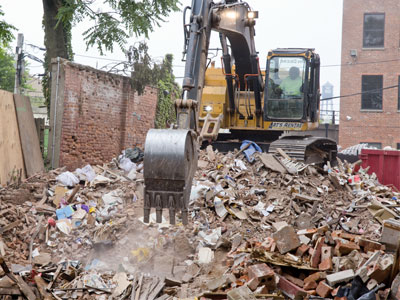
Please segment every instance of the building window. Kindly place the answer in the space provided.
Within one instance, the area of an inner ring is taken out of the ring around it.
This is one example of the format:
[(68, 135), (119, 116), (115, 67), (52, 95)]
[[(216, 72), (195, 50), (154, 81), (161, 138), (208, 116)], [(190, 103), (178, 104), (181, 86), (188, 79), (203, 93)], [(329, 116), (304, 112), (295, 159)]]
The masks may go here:
[(370, 110), (382, 110), (382, 97), (383, 79), (383, 75), (362, 75), (362, 98), (361, 109)]
[(400, 143), (397, 143), (396, 147), (397, 145), (397, 148), (395, 149), (400, 150)]
[(382, 143), (368, 142), (360, 142), (360, 144), (367, 144), (368, 146), (368, 148), (377, 149), (382, 149)]
[(385, 14), (381, 13), (374, 14), (368, 13), (364, 15), (364, 20), (363, 43), (363, 48), (384, 48), (384, 32), (385, 18)]

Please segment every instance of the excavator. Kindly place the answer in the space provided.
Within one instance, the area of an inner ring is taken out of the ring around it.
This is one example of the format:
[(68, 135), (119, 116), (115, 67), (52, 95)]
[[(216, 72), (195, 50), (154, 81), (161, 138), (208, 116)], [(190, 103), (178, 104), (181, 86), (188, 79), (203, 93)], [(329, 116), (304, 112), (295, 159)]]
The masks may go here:
[[(265, 146), (271, 154), (281, 150), (294, 160), (306, 163), (321, 163), (336, 160), (337, 146), (335, 141), (327, 138), (315, 137), (303, 132), (318, 128), (319, 118), (320, 90), (319, 81), (320, 57), (312, 48), (280, 48), (268, 52), (266, 69), (265, 73), (261, 71), (254, 40), (257, 11), (253, 11), (247, 3), (239, 0), (192, 0), (192, 6), (184, 8), (184, 56), (186, 60), (182, 87), (183, 91), (182, 97), (175, 101), (176, 115), (176, 123), (168, 129), (150, 129), (146, 137), (144, 155), (144, 222), (149, 223), (151, 208), (156, 208), (156, 222), (161, 223), (163, 209), (169, 209), (169, 223), (175, 224), (177, 211), (181, 212), (182, 224), (188, 224), (188, 208), (192, 182), (197, 165), (199, 147), (205, 143), (232, 145), (231, 140), (251, 140)], [(213, 31), (218, 32), (222, 50), (221, 68), (214, 68), (209, 57), (210, 36)], [(190, 11), (190, 19), (186, 18)]]

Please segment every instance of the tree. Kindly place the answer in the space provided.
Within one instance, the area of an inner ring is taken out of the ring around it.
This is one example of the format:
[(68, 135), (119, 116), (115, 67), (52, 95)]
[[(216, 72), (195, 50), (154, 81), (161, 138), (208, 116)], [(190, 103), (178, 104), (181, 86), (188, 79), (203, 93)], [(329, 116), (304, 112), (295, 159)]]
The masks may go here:
[[(146, 38), (150, 32), (163, 21), (164, 17), (168, 16), (170, 12), (178, 10), (178, 0), (103, 0), (102, 3), (108, 7), (105, 11), (94, 7), (101, 1), (91, 0), (42, 0), (43, 4), (44, 14), (43, 22), (45, 33), (45, 44), (46, 50), (45, 69), (47, 74), (51, 58), (59, 57), (73, 60), (73, 54), (71, 44), (71, 27), (85, 19), (91, 20), (93, 25), (84, 32), (83, 37), (86, 42), (87, 47), (96, 46), (102, 55), (106, 51), (113, 51), (115, 42), (123, 51), (128, 38), (133, 35), (137, 36), (144, 35)], [(48, 78), (44, 78), (44, 94), (47, 100), (49, 100)]]
[(147, 85), (151, 85), (158, 88), (158, 97), (155, 122), (155, 128), (164, 128), (176, 121), (176, 116), (174, 104), (175, 99), (181, 94), (179, 87), (176, 83), (172, 68), (173, 58), (173, 54), (166, 54), (162, 62), (158, 64), (153, 62), (153, 61), (148, 53), (148, 47), (146, 42), (140, 42), (135, 46), (130, 48), (128, 52), (129, 66), (132, 70), (132, 86), (134, 90), (141, 94)]
[[(17, 29), (14, 26), (9, 24), (3, 20), (0, 20), (0, 47), (7, 47), (14, 37), (13, 36), (12, 31)], [(2, 10), (0, 5), (0, 17), (2, 17), (4, 16), (4, 12)]]
[(102, 55), (105, 50), (112, 51), (116, 42), (122, 50), (130, 36), (134, 35), (138, 36), (143, 34), (146, 38), (150, 32), (163, 21), (163, 17), (168, 16), (170, 12), (178, 10), (178, 0), (142, 0), (138, 1), (128, 0), (104, 0), (103, 3), (108, 6), (106, 12), (95, 8), (96, 0), (43, 0), (44, 17), (43, 21), (45, 32), (45, 44), (49, 57), (60, 57), (72, 59), (71, 36), (71, 29), (73, 25), (80, 22), (85, 19), (90, 19), (94, 24), (84, 32), (83, 37), (88, 47), (96, 45)]
[(8, 51), (8, 48), (2, 47), (0, 47), (0, 89), (5, 90), (13, 93), (15, 81), (15, 72), (14, 61), (15, 63), (14, 56)]
[(172, 54), (167, 54), (164, 59), (162, 64), (159, 66), (155, 66), (153, 70), (153, 74), (158, 74), (157, 86), (159, 91), (158, 96), (155, 124), (156, 128), (164, 128), (168, 126), (176, 121), (176, 116), (174, 104), (175, 99), (181, 94), (179, 87), (176, 83), (172, 68), (173, 56)]
[[(14, 39), (12, 31), (16, 29), (15, 27), (9, 24), (3, 20), (0, 20), (0, 89), (6, 90), (12, 92), (13, 92), (15, 75), (14, 58), (9, 47), (9, 43)], [(0, 17), (4, 17), (4, 12), (2, 11), (0, 5)]]

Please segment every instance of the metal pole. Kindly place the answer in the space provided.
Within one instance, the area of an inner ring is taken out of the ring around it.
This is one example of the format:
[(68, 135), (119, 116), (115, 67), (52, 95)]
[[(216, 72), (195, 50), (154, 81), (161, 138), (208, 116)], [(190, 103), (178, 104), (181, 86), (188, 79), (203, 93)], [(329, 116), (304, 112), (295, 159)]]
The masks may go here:
[(54, 161), (55, 147), (56, 127), (57, 116), (58, 96), (59, 82), (60, 62), (60, 57), (57, 57), (57, 71), (56, 86), (54, 106), (54, 117), (53, 126), (52, 149), (51, 164), (51, 168), (54, 169)]
[(16, 51), (16, 55), (15, 58), (16, 62), (15, 69), (16, 67), (15, 77), (14, 90), (14, 94), (20, 94), (20, 87), (22, 76), (22, 74), (23, 52), (24, 35), (20, 32), (18, 35)]
[(325, 123), (324, 126), (325, 124), (325, 135), (327, 139), (328, 137), (328, 135), (329, 123)]

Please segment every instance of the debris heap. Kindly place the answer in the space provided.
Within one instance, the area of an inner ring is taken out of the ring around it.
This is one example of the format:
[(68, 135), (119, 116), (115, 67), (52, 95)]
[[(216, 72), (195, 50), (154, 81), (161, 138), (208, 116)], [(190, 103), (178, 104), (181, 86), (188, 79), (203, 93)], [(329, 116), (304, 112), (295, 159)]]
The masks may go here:
[(125, 153), (108, 164), (101, 166), (86, 166), (71, 172), (61, 169), (33, 176), (24, 181), (0, 189), (0, 262), (2, 269), (0, 276), (0, 295), (5, 299), (24, 297), (28, 299), (285, 299), (400, 299), (400, 281), (398, 253), (400, 234), (398, 191), (379, 184), (374, 174), (368, 174), (368, 169), (359, 168), (359, 163), (338, 162), (336, 166), (328, 164), (323, 167), (302, 164), (288, 159), (282, 150), (276, 155), (255, 152), (250, 158), (243, 150), (223, 154), (209, 148), (201, 151), (190, 200), (190, 221), (188, 226), (167, 224), (167, 214), (160, 224), (155, 223), (155, 212), (150, 224), (143, 223), (143, 181), (141, 155), (133, 159)]

